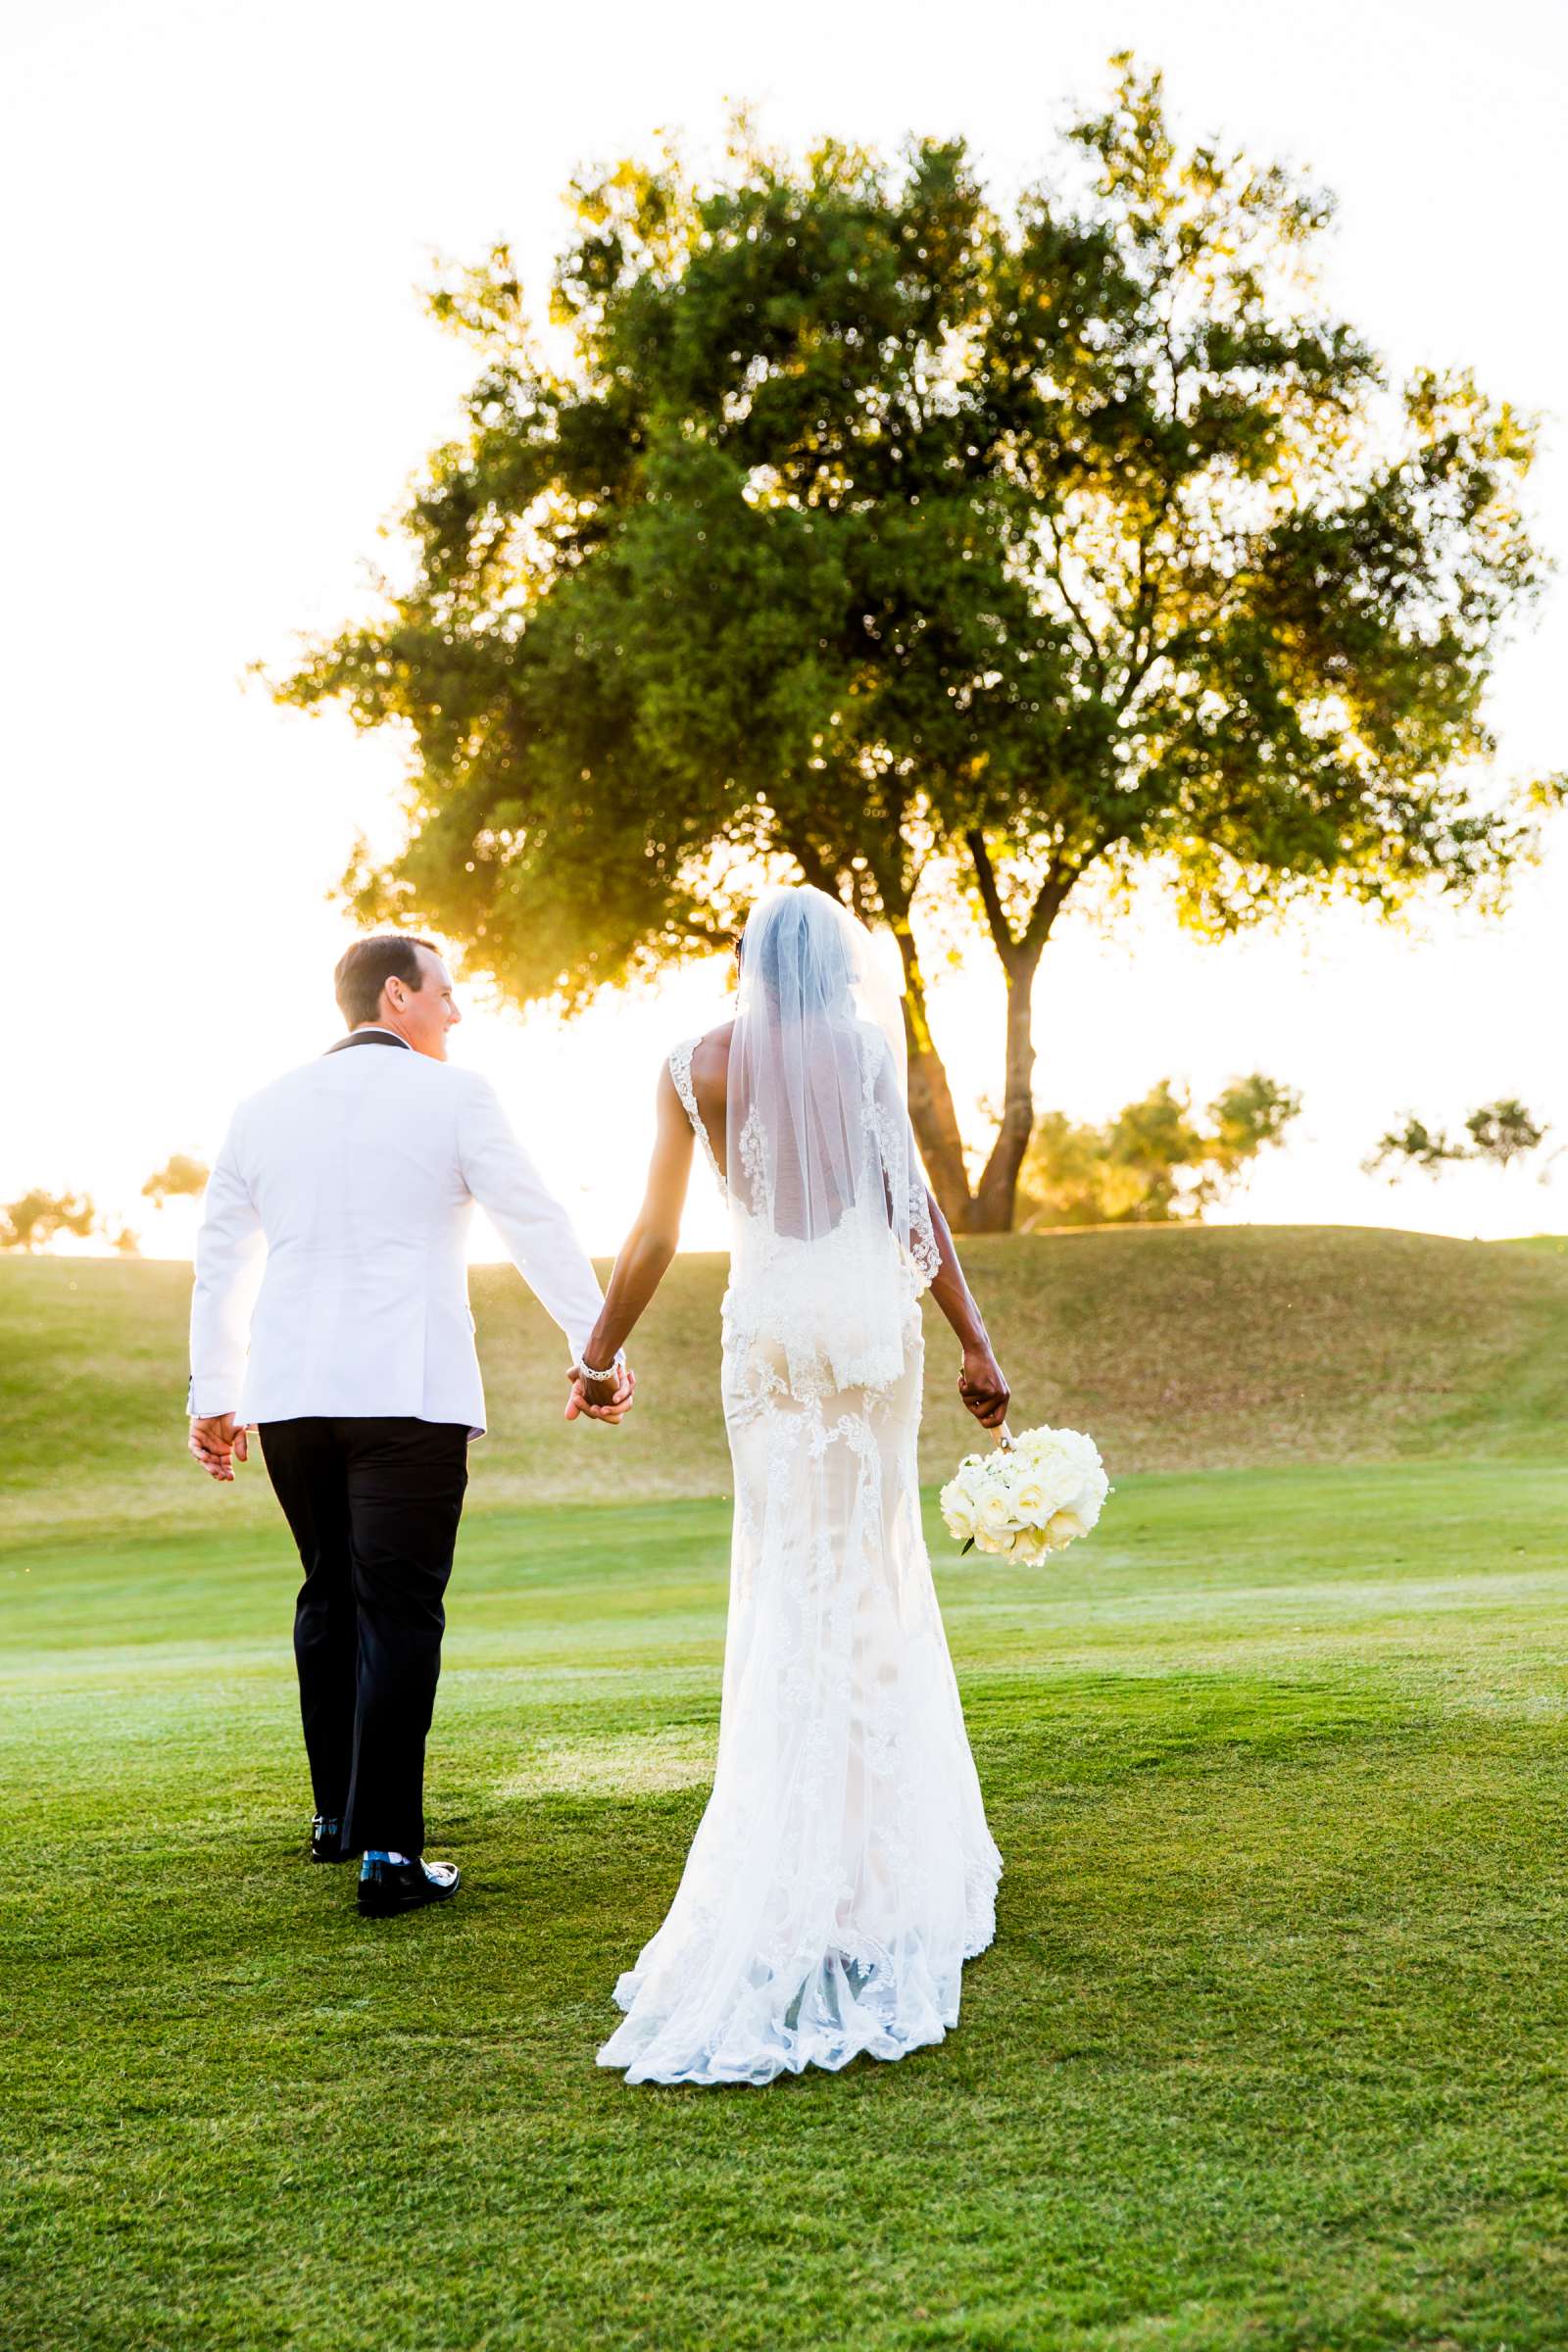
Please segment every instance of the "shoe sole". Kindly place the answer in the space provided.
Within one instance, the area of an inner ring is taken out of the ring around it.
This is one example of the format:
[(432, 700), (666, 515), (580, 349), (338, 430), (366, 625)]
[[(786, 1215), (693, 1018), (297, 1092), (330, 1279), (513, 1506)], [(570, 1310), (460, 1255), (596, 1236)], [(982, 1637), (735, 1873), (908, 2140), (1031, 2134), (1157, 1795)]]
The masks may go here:
[(461, 1889), (455, 1886), (411, 1900), (395, 1901), (367, 1901), (362, 1894), (358, 1904), (359, 1916), (366, 1918), (386, 1918), (405, 1915), (453, 1899)]

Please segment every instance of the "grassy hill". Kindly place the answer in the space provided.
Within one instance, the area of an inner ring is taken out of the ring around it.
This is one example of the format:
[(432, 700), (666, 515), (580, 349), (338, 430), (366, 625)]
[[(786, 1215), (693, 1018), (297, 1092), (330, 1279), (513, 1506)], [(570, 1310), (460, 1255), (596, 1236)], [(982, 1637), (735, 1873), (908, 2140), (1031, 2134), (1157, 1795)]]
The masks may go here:
[[(1115, 1473), (1469, 1454), (1546, 1459), (1568, 1457), (1568, 1255), (1553, 1243), (1528, 1248), (1353, 1228), (1102, 1230), (968, 1243), (964, 1258), (1016, 1392), (1015, 1425), (1051, 1418), (1092, 1430)], [(189, 1271), (183, 1264), (14, 1258), (0, 1264), (0, 1536), (72, 1521), (158, 1522), (193, 1508), (193, 1475), (180, 1448)], [(678, 1260), (636, 1342), (643, 1399), (621, 1432), (564, 1428), (561, 1339), (509, 1267), (476, 1268), (472, 1285), (492, 1432), (474, 1451), (471, 1505), (694, 1496), (727, 1492), (728, 1462), (717, 1399), (718, 1306), (725, 1261), (697, 1254)], [(929, 1310), (924, 1476), (939, 1479), (968, 1446), (973, 1429), (952, 1395), (956, 1360), (950, 1333)], [(261, 1493), (221, 1498), (240, 1520), (266, 1504)]]

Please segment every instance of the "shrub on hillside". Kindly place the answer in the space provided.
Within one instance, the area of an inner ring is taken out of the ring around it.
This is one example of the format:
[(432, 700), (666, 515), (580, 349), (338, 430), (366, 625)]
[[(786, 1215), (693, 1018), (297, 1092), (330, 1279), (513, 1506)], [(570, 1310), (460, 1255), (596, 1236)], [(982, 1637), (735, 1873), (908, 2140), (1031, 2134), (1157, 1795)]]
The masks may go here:
[(1073, 1123), (1061, 1112), (1047, 1113), (1035, 1126), (1019, 1181), (1026, 1207), (1021, 1229), (1198, 1219), (1229, 1192), (1257, 1153), (1278, 1142), (1301, 1106), (1298, 1095), (1259, 1072), (1231, 1083), (1201, 1115), (1195, 1114), (1188, 1094), (1163, 1078), (1141, 1100), (1129, 1104), (1105, 1126)]
[(205, 1190), (210, 1172), (207, 1165), (192, 1154), (175, 1152), (164, 1167), (154, 1172), (142, 1187), (142, 1195), (161, 1210), (172, 1198), (199, 1198)]
[(50, 1193), (35, 1187), (16, 1200), (0, 1207), (0, 1249), (31, 1250), (43, 1246), (61, 1232), (68, 1232), (86, 1239), (98, 1225), (98, 1212), (91, 1197)]
[[(1476, 1160), (1505, 1169), (1539, 1152), (1550, 1131), (1545, 1123), (1538, 1121), (1518, 1099), (1504, 1098), (1479, 1107), (1466, 1118), (1462, 1135), (1456, 1138), (1409, 1113), (1400, 1126), (1386, 1132), (1363, 1163), (1364, 1173), (1376, 1173), (1393, 1161), (1390, 1182), (1412, 1167), (1436, 1177), (1446, 1165)], [(1555, 1152), (1541, 1169), (1541, 1181), (1544, 1182)]]

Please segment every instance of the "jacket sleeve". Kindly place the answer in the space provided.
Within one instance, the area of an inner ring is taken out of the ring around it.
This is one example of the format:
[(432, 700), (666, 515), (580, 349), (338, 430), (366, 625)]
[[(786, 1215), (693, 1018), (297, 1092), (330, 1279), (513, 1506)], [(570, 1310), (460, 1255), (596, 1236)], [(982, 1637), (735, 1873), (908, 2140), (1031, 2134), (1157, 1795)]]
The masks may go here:
[(493, 1087), (476, 1077), (466, 1090), (459, 1125), (459, 1148), (463, 1176), (470, 1195), (489, 1216), (515, 1266), (565, 1336), (575, 1358), (580, 1357), (603, 1304), (601, 1288), (564, 1206), (550, 1194), (509, 1122)]
[(195, 1275), (190, 1323), (191, 1377), (187, 1397), (187, 1412), (202, 1418), (239, 1409), (251, 1317), (265, 1262), (266, 1245), (260, 1217), (239, 1165), (236, 1116), (223, 1143), (207, 1187), (195, 1249)]

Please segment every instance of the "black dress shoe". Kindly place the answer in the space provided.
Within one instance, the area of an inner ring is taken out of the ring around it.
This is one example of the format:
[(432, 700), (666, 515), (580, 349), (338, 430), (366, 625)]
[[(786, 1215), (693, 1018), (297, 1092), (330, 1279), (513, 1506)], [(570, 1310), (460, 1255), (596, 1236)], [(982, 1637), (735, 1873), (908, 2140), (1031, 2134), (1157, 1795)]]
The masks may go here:
[(359, 1885), (358, 1898), (360, 1915), (369, 1917), (392, 1916), (450, 1899), (458, 1890), (461, 1879), (457, 1865), (450, 1863), (426, 1863), (421, 1860), (409, 1863), (373, 1861), (365, 1865)]
[(310, 1851), (310, 1858), (314, 1863), (330, 1864), (340, 1863), (348, 1858), (342, 1847), (342, 1824), (340, 1819), (318, 1814), (313, 1819)]

